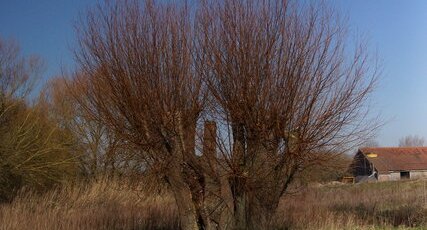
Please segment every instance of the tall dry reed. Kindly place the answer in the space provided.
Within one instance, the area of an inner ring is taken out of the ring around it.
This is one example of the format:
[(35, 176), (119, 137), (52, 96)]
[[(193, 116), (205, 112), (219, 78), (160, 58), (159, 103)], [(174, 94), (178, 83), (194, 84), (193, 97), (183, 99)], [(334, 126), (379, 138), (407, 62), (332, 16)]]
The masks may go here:
[(142, 192), (125, 184), (114, 181), (101, 181), (92, 183), (71, 186), (66, 186), (60, 189), (54, 190), (42, 195), (35, 194), (29, 191), (23, 191), (10, 203), (0, 205), (0, 229), (104, 229), (174, 229), (179, 228), (176, 207), (173, 198), (165, 193), (146, 195)]
[[(143, 185), (137, 186), (131, 186), (127, 183), (115, 181), (102, 180), (96, 182), (65, 186), (41, 195), (26, 191), (21, 191), (14, 201), (0, 205), (0, 229), (119, 229), (179, 229), (177, 210), (174, 199), (166, 192), (145, 194)], [(289, 195), (282, 200), (279, 209), (274, 218), (273, 229), (389, 229), (403, 229), (410, 228), (427, 229), (427, 181), (419, 180), (415, 181), (389, 182), (349, 185), (325, 185), (306, 188), (293, 195)]]

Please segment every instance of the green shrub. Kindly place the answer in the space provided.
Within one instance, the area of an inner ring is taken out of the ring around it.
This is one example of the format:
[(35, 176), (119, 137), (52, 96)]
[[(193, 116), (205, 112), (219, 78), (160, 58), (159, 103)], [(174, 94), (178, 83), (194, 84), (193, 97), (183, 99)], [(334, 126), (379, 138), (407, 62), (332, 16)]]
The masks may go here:
[(75, 166), (73, 157), (70, 150), (71, 137), (53, 122), (49, 120), (44, 108), (36, 106), (32, 108), (27, 107), (24, 102), (10, 100), (0, 108), (0, 115), (1, 119), (0, 126), (0, 201), (7, 201), (12, 199), (17, 191), (23, 187), (30, 187), (37, 191), (42, 191), (52, 187), (73, 174)]

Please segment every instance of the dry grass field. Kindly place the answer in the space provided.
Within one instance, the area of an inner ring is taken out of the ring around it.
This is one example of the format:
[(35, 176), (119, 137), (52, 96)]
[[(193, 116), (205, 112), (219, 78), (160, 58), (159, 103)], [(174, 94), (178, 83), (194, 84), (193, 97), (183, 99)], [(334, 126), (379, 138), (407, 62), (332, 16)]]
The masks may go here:
[(328, 185), (312, 187), (307, 189), (300, 194), (288, 197), (283, 200), (281, 208), (281, 213), (278, 213), (276, 220), (278, 229), (427, 229), (427, 181), (419, 180), (417, 181), (384, 182), (347, 185)]
[(101, 181), (85, 185), (71, 186), (60, 189), (51, 191), (43, 195), (39, 195), (28, 192), (21, 192), (15, 200), (9, 204), (4, 204), (0, 206), (0, 229), (112, 229), (174, 229), (178, 226), (176, 209), (173, 198), (167, 195), (151, 196), (145, 196), (137, 189), (112, 181)]
[[(177, 229), (179, 226), (176, 207), (173, 198), (165, 193), (157, 196), (146, 196), (141, 192), (126, 185), (110, 181), (101, 181), (89, 184), (69, 186), (40, 195), (23, 191), (13, 202), (0, 205), (0, 217), (1, 229)], [(311, 186), (294, 195), (287, 196), (282, 202), (274, 224), (274, 229), (427, 229), (427, 181), (414, 181), (390, 182), (349, 185), (333, 185)]]

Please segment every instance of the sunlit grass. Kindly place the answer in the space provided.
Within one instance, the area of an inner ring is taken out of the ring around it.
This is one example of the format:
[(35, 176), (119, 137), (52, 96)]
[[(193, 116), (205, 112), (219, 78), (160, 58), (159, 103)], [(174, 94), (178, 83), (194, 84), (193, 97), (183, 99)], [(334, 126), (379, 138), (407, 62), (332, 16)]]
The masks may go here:
[[(30, 191), (21, 191), (14, 201), (0, 205), (0, 229), (179, 229), (177, 209), (172, 196), (166, 192), (145, 194), (142, 184), (137, 188), (122, 182), (102, 180), (101, 181), (77, 185), (71, 185), (48, 192), (42, 195), (35, 194)], [(290, 195), (284, 198), (274, 219), (274, 228), (279, 229), (394, 229), (425, 229), (427, 225), (427, 202), (426, 181), (417, 181), (390, 182), (348, 185), (326, 185), (307, 188), (294, 195)]]

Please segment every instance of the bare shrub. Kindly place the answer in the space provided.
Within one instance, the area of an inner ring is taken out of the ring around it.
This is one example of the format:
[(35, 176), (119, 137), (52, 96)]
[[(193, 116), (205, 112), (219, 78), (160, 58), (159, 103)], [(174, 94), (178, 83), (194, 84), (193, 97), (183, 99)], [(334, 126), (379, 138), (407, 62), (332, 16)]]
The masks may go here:
[(31, 105), (26, 101), (27, 97), (31, 92), (33, 86), (43, 65), (37, 57), (21, 57), (16, 43), (0, 39), (0, 201), (11, 200), (18, 189), (27, 186), (39, 191), (45, 190), (62, 181), (74, 172), (73, 158), (68, 152), (69, 136), (54, 123), (50, 120), (47, 112), (41, 104)]

